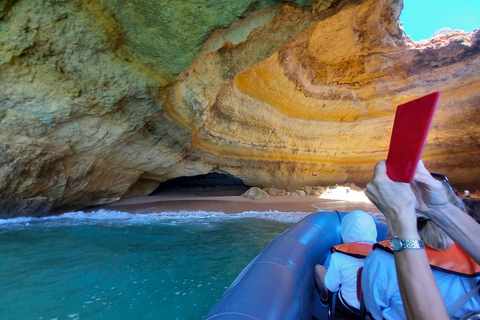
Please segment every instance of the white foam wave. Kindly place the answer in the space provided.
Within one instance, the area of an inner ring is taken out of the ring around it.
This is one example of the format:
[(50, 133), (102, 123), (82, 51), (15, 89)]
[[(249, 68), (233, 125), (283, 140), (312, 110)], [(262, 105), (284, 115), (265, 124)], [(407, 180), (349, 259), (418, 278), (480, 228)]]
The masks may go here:
[(2, 225), (19, 223), (20, 224), (25, 224), (29, 223), (32, 219), (36, 219), (35, 218), (29, 217), (20, 217), (18, 218), (4, 219), (0, 219), (0, 226)]
[(38, 223), (47, 222), (55, 224), (68, 225), (85, 224), (108, 223), (146, 224), (160, 222), (170, 222), (174, 221), (175, 223), (211, 220), (239, 219), (244, 218), (256, 218), (288, 223), (295, 223), (309, 214), (306, 212), (291, 212), (269, 211), (260, 212), (256, 211), (251, 211), (235, 214), (226, 214), (222, 212), (190, 211), (170, 212), (148, 213), (131, 213), (119, 211), (101, 209), (101, 210), (89, 212), (79, 211), (65, 213), (61, 215), (41, 218), (28, 217), (24, 217), (9, 219), (0, 219), (0, 226), (15, 225), (28, 225)]

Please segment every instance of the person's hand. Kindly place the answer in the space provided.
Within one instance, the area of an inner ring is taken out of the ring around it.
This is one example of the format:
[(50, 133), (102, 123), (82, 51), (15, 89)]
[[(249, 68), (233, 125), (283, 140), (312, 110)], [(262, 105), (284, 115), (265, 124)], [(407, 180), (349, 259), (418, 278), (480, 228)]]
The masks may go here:
[(420, 212), (428, 216), (434, 211), (441, 207), (446, 206), (449, 202), (447, 192), (441, 181), (434, 179), (424, 165), (423, 161), (420, 160), (417, 167), (411, 186), (416, 198), (416, 209)]
[(365, 194), (377, 207), (385, 216), (392, 235), (397, 236), (403, 239), (419, 239), (416, 225), (416, 221), (415, 208), (416, 200), (410, 184), (392, 181), (386, 174), (386, 164), (384, 159), (377, 163), (372, 181), (368, 183)]

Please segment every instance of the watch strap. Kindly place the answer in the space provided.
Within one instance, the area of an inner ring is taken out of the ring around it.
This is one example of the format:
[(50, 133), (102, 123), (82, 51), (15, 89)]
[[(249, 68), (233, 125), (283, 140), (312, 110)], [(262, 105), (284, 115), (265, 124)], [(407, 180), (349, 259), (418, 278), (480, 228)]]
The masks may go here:
[(402, 249), (423, 249), (425, 248), (424, 241), (420, 239), (421, 240), (400, 240), (402, 244)]
[(401, 240), (396, 237), (392, 239), (391, 240), (391, 245), (393, 250), (397, 252), (401, 251), (404, 249), (423, 249), (425, 248), (424, 241), (420, 239), (421, 240)]

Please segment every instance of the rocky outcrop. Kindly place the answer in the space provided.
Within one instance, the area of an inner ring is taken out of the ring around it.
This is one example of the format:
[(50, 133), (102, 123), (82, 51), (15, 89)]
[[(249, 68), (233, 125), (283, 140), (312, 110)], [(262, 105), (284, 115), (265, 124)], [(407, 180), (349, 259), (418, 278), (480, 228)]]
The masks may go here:
[(0, 0), (0, 216), (41, 215), (57, 210), (111, 202), (125, 195), (149, 194), (161, 182), (172, 178), (226, 171), (250, 185), (291, 190), (308, 185), (329, 185), (348, 182), (364, 185), (371, 177), (373, 165), (386, 155), (396, 105), (433, 91), (443, 91), (424, 155), (428, 169), (445, 172), (454, 184), (462, 188), (476, 189), (480, 169), (473, 165), (480, 160), (478, 120), (480, 109), (480, 31), (467, 35), (457, 31), (439, 35), (429, 41), (414, 43), (404, 34), (398, 19), (403, 3), (395, 0), (303, 1), (290, 2), (245, 0), (222, 2), (210, 0), (158, 2), (155, 7), (146, 1), (85, 1), (77, 2)]
[(271, 196), (267, 192), (257, 187), (251, 187), (251, 188), (247, 190), (244, 194), (244, 196), (250, 199), (256, 200), (261, 199), (269, 198)]

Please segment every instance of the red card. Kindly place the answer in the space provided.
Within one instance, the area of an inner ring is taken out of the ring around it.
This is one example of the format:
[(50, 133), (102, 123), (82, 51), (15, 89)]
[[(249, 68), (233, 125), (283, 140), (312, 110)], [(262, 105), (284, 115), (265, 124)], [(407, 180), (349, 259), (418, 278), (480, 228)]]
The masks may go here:
[(440, 92), (433, 93), (398, 106), (396, 112), (390, 143), (388, 155), (386, 162), (386, 168), (388, 177), (393, 181), (409, 183), (413, 180), (414, 174), (422, 153), (429, 131), (438, 100), (440, 96)]

